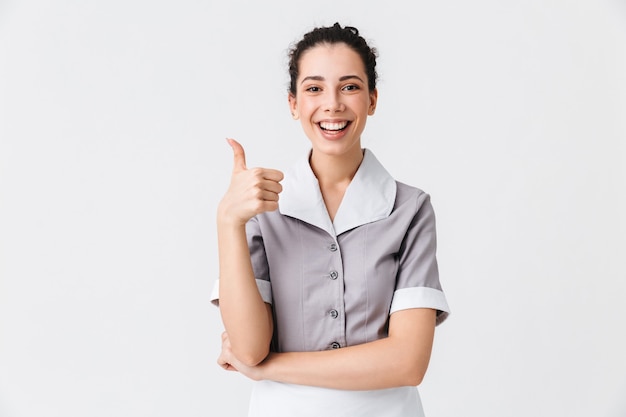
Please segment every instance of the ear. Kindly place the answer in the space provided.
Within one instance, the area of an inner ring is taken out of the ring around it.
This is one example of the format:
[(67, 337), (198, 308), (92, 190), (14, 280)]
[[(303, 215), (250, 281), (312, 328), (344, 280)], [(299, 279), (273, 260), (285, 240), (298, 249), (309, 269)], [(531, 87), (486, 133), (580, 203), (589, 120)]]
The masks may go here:
[(378, 98), (378, 93), (377, 89), (374, 89), (370, 94), (370, 105), (368, 109), (368, 115), (374, 115)]
[(294, 120), (298, 120), (299, 119), (299, 115), (296, 97), (291, 93), (289, 93), (288, 96), (288, 100), (291, 113)]

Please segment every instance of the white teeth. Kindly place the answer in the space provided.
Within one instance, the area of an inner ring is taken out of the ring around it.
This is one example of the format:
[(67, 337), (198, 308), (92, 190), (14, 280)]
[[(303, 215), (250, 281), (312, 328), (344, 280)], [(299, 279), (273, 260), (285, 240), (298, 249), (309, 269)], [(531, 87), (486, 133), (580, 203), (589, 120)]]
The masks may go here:
[(346, 127), (348, 123), (347, 121), (342, 121), (344, 122), (320, 122), (320, 127), (325, 130), (329, 130), (336, 131), (341, 130)]

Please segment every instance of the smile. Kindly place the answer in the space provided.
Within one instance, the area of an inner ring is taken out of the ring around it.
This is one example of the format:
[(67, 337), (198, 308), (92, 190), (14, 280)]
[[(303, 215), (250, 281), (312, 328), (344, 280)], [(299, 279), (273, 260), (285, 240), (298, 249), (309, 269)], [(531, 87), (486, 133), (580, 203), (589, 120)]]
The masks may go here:
[(320, 122), (319, 125), (322, 130), (329, 131), (341, 131), (345, 129), (348, 126), (349, 122), (347, 121), (343, 121), (339, 122)]

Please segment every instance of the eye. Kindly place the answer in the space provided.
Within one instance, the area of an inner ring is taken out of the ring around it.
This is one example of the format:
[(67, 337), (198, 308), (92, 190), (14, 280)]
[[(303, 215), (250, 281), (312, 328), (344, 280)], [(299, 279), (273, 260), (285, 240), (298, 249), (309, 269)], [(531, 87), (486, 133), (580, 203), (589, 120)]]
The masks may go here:
[(322, 91), (320, 90), (322, 89), (317, 86), (311, 86), (305, 89), (305, 91), (309, 92), (314, 92), (312, 93), (318, 92)]
[(360, 89), (360, 87), (358, 85), (354, 84), (350, 84), (343, 87), (342, 90), (347, 91), (355, 91)]

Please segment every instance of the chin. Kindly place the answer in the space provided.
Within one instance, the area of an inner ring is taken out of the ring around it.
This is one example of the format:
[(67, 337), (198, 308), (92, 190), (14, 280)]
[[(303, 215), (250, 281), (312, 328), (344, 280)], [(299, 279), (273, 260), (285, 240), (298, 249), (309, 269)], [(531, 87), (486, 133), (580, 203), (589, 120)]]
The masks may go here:
[(320, 153), (330, 156), (341, 156), (346, 154), (356, 149), (361, 150), (361, 146), (360, 141), (348, 143), (341, 140), (333, 141), (325, 140), (321, 143), (318, 141), (312, 144), (313, 150)]

